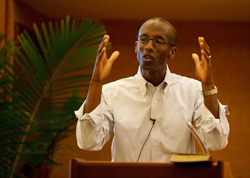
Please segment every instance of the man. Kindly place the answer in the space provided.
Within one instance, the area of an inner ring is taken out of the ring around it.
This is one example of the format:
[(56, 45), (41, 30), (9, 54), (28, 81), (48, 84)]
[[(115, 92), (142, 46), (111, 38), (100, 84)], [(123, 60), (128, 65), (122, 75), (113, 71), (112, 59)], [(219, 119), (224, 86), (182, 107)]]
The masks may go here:
[(192, 54), (196, 67), (196, 73), (199, 81), (171, 73), (166, 63), (168, 59), (174, 58), (177, 50), (175, 46), (177, 39), (177, 31), (169, 22), (162, 18), (157, 18), (148, 19), (141, 27), (139, 31), (135, 49), (140, 66), (137, 74), (133, 77), (123, 79), (104, 85), (103, 81), (110, 73), (112, 65), (119, 55), (119, 52), (114, 52), (108, 60), (106, 54), (106, 46), (109, 40), (109, 36), (105, 35), (103, 40), (100, 44), (87, 98), (79, 110), (75, 112), (78, 119), (76, 133), (78, 146), (83, 149), (88, 150), (100, 150), (110, 137), (113, 131), (115, 133), (112, 144), (112, 161), (124, 161), (169, 162), (172, 153), (195, 153), (194, 141), (191, 133), (186, 126), (186, 122), (190, 122), (196, 125), (198, 132), (208, 149), (213, 150), (218, 150), (226, 147), (229, 131), (229, 125), (225, 114), (228, 113), (227, 107), (220, 104), (217, 98), (217, 90), (213, 81), (210, 49), (203, 37), (199, 37), (198, 41), (201, 49), (201, 54), (200, 58), (197, 54)]

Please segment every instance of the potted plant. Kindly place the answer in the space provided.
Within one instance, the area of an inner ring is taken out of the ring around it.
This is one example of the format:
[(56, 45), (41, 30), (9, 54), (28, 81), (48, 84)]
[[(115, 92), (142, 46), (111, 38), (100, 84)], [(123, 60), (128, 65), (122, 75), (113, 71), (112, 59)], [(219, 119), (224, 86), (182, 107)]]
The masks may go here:
[[(42, 163), (57, 164), (53, 160), (53, 152), (59, 147), (58, 143), (68, 135), (76, 121), (73, 111), (77, 109), (81, 104), (83, 100), (78, 93), (80, 91), (86, 94), (91, 74), (84, 69), (93, 68), (98, 45), (105, 33), (105, 28), (101, 23), (95, 20), (85, 19), (81, 19), (70, 21), (70, 17), (66, 17), (66, 19), (52, 24), (51, 21), (48, 25), (42, 24), (42, 34), (34, 24), (34, 28), (38, 45), (36, 45), (34, 41), (26, 31), (19, 35), (16, 42), (10, 42), (6, 44), (0, 49), (0, 109), (1, 113), (0, 120), (0, 177), (32, 177), (35, 171)], [(1, 35), (0, 40), (4, 38)]]

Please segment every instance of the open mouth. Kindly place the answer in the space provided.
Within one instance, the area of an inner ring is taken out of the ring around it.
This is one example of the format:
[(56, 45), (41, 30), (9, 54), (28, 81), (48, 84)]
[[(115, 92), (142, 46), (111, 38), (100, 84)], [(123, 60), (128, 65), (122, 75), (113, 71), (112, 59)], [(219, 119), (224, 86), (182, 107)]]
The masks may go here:
[(153, 56), (149, 55), (143, 55), (144, 62), (145, 61), (150, 61), (154, 60)]

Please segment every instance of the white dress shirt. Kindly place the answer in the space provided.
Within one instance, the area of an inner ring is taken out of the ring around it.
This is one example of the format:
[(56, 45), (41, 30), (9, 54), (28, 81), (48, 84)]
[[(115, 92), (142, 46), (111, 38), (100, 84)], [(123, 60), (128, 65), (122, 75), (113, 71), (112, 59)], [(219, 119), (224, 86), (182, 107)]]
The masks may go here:
[[(90, 113), (83, 114), (84, 103), (75, 113), (78, 120), (76, 130), (77, 143), (80, 148), (86, 150), (100, 150), (109, 139), (113, 131), (114, 135), (111, 149), (112, 153), (112, 161), (130, 161), (134, 162), (138, 160), (142, 162), (170, 162), (171, 153), (195, 153), (194, 141), (191, 133), (185, 124), (188, 121), (196, 125), (198, 133), (209, 150), (217, 150), (222, 149), (227, 145), (229, 132), (229, 125), (225, 114), (228, 114), (227, 107), (219, 104), (220, 109), (219, 114), (220, 119), (216, 119), (204, 105), (201, 84), (199, 81), (171, 73), (167, 65), (166, 75), (164, 80), (159, 86), (155, 87), (146, 81), (142, 76), (139, 68), (138, 73), (133, 77), (126, 78), (104, 85), (102, 89), (102, 96), (101, 103)], [(156, 120), (154, 127), (153, 122), (150, 118)]]

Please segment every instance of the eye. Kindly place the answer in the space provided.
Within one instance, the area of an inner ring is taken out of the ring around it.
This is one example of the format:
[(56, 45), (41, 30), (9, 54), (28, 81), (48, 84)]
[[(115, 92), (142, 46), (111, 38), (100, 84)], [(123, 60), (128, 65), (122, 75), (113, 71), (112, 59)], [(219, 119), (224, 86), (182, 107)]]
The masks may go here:
[(145, 43), (148, 41), (148, 38), (144, 36), (143, 36), (141, 37), (140, 38), (140, 42)]
[(155, 39), (154, 38), (154, 43), (158, 45), (164, 45), (165, 43), (165, 41), (163, 39), (159, 38)]

